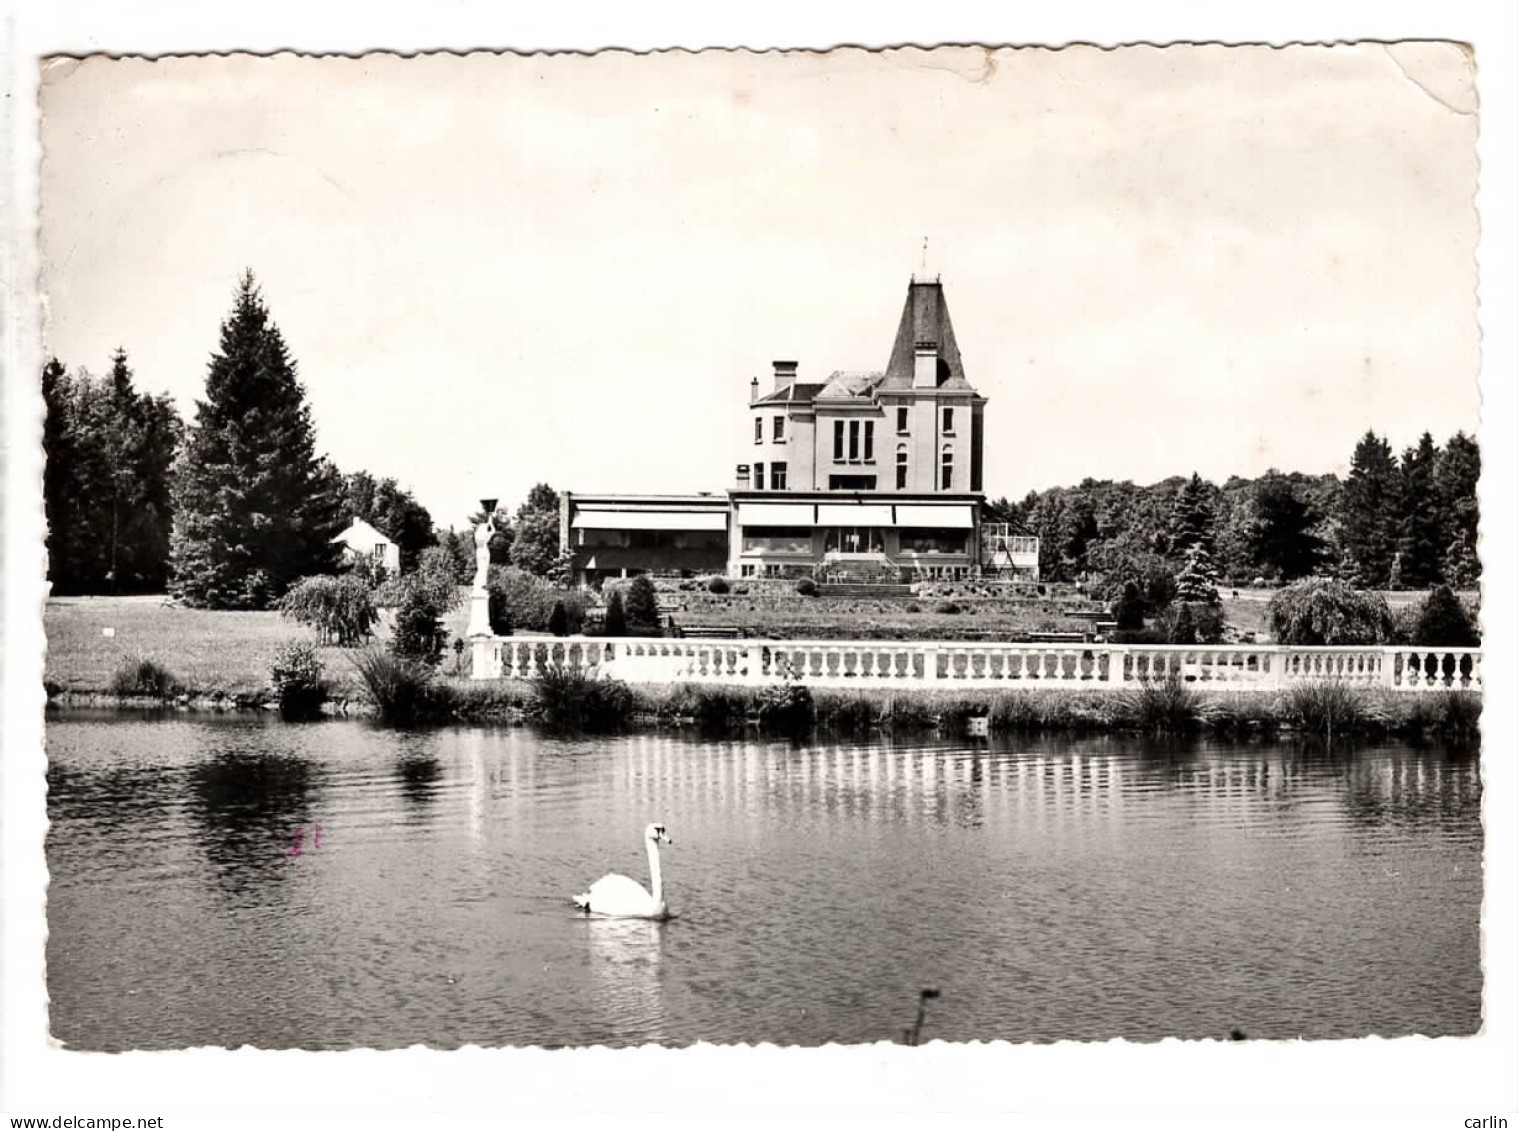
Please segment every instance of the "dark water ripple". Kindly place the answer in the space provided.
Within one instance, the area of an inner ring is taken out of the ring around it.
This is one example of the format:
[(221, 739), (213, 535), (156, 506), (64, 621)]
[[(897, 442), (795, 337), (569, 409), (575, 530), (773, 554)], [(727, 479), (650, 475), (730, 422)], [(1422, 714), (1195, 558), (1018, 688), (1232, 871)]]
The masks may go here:
[[(211, 1045), (324, 1048), (535, 1044), (866, 1041), (899, 1039), (924, 986), (938, 987), (923, 1035), (947, 1040), (1220, 1037), (1236, 1026), (1259, 1038), (1465, 1033), (1480, 1028), (1480, 761), (1452, 751), (1384, 745), (1327, 755), (1280, 746), (1176, 745), (1110, 740), (867, 746), (692, 741), (655, 735), (583, 742), (478, 727), (398, 735), (353, 722), (294, 726), (238, 716), (140, 721), (78, 712), (49, 719), (49, 978), (54, 1034), (72, 1047), (107, 1050)], [(639, 831), (657, 817), (677, 839), (664, 856), (670, 901), (681, 916), (670, 923), (587, 921), (572, 914), (566, 899), (608, 870), (646, 879)]]

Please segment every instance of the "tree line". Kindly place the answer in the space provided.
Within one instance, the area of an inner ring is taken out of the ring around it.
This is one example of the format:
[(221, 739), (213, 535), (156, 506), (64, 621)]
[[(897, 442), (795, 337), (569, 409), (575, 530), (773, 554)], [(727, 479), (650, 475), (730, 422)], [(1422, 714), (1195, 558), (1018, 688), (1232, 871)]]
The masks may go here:
[[(186, 424), (167, 394), (149, 395), (137, 390), (127, 352), (118, 348), (104, 378), (51, 359), (43, 368), (46, 542), (52, 590), (59, 594), (168, 592), (190, 605), (226, 609), (272, 608), (303, 577), (335, 574), (342, 566), (340, 546), (332, 541), (356, 516), (398, 543), (402, 574), (414, 572), (426, 551), (438, 546), (457, 581), (467, 582), (475, 572), (471, 534), (436, 529), (429, 513), (396, 479), (361, 471), (345, 475), (317, 450), (315, 428), (297, 367), (250, 271), (243, 273), (208, 366), (204, 397), (196, 401), (193, 420)], [(514, 515), (498, 511), (491, 557), (545, 577), (560, 566), (557, 492), (539, 483)]]
[[(361, 517), (399, 544), (402, 573), (411, 573), (434, 546), (460, 584), (471, 580), (475, 567), (471, 532), (436, 529), (429, 513), (396, 480), (361, 471), (345, 475), (316, 450), (315, 428), (297, 367), (250, 271), (240, 278), (191, 423), (184, 422), (167, 396), (140, 393), (125, 350), (118, 349), (104, 378), (50, 360), (42, 371), (45, 465), (44, 486), (50, 578), (57, 593), (168, 592), (190, 604), (214, 608), (272, 608), (301, 577), (334, 574), (342, 564), (335, 538), (354, 516)], [(1195, 474), (1150, 485), (1093, 480), (987, 504), (987, 518), (1040, 537), (1040, 573), (1049, 581), (1085, 581), (1115, 599), (1130, 580), (1167, 604), (1179, 583), (1204, 594), (1217, 580), (1234, 585), (1326, 575), (1363, 588), (1470, 588), (1481, 576), (1477, 554), (1479, 446), (1461, 431), (1440, 447), (1427, 432), (1397, 458), (1387, 440), (1368, 431), (1354, 449), (1347, 478), (1270, 471), (1256, 479), (1233, 477), (1219, 487)], [(559, 494), (540, 482), (516, 510), (496, 509), (490, 561), (563, 584), (568, 581), (569, 559), (559, 546)]]
[(1285, 583), (1312, 576), (1332, 577), (1364, 589), (1428, 589), (1444, 583), (1458, 589), (1473, 587), (1481, 577), (1477, 546), (1480, 451), (1476, 440), (1459, 431), (1440, 448), (1427, 432), (1398, 459), (1386, 439), (1369, 430), (1354, 447), (1348, 477), (1269, 471), (1255, 479), (1233, 476), (1219, 487), (1195, 474), (1141, 487), (1129, 482), (1087, 479), (1078, 485), (1030, 493), (1018, 503), (1000, 499), (986, 505), (990, 518), (1040, 538), (1040, 576), (1049, 581), (1082, 581), (1114, 591), (1129, 579), (1162, 586), (1183, 572), (1189, 553), (1199, 546), (1219, 579), (1226, 584)]

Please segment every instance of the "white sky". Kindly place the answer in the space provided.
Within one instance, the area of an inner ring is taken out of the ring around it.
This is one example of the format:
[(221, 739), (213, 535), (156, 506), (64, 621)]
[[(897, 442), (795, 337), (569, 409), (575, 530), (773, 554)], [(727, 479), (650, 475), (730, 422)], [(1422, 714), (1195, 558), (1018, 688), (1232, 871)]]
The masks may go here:
[(943, 276), (968, 377), (989, 398), (986, 490), (1010, 496), (1091, 476), (1148, 481), (1194, 470), (1214, 479), (1278, 468), (1343, 472), (1357, 436), (1373, 427), (1400, 449), (1428, 428), (1438, 441), (1477, 426), (1475, 74), (1460, 49), (1433, 44), (1320, 48), (1153, 48), (800, 54), (138, 59), (54, 62), (44, 74), (41, 191), (45, 348), (69, 364), (103, 372), (116, 345), (127, 347), (142, 389), (173, 392), (188, 417), (241, 269), (252, 267), (301, 370), (324, 450), (342, 468), (398, 477), (444, 523), (461, 523), (482, 494), (516, 503), (536, 480), (579, 491), (721, 491), (743, 453), (749, 377), (769, 388), (772, 358), (799, 358), (803, 379), (885, 365), (909, 277), (929, 236), (928, 271)]

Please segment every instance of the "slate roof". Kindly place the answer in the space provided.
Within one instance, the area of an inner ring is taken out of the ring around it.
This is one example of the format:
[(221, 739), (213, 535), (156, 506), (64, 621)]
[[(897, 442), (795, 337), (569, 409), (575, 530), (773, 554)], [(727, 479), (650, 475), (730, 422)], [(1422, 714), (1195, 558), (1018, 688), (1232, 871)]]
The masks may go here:
[(933, 342), (938, 346), (939, 369), (938, 387), (974, 391), (965, 376), (941, 281), (921, 282), (913, 279), (909, 285), (908, 293), (881, 389), (886, 390), (911, 388), (914, 380), (916, 343), (926, 341)]
[(810, 403), (825, 387), (820, 383), (803, 383), (799, 382), (784, 387), (760, 398), (756, 403), (761, 404), (796, 403)]
[(833, 399), (872, 398), (873, 392), (882, 379), (884, 374), (877, 372), (859, 372), (835, 371), (820, 392), (816, 395), (817, 399)]
[(865, 398), (874, 399), (878, 393), (913, 388), (916, 364), (915, 351), (918, 342), (934, 342), (938, 353), (938, 388), (975, 392), (965, 376), (941, 281), (919, 281), (914, 278), (910, 284), (888, 364), (884, 372), (835, 371), (825, 383), (793, 383), (758, 399), (755, 403), (765, 405), (808, 403), (821, 399), (831, 400)]

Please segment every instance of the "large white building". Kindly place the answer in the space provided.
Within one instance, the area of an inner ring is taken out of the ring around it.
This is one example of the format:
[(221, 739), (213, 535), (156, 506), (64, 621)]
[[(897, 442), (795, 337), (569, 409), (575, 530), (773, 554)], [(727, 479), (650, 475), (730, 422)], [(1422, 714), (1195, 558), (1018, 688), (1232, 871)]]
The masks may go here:
[(573, 552), (575, 574), (582, 582), (643, 572), (744, 576), (796, 576), (817, 573), (963, 577), (983, 570), (1037, 577), (1037, 540), (1014, 537), (997, 527), (994, 547), (982, 538), (984, 421), (986, 402), (966, 377), (940, 279), (911, 280), (886, 367), (877, 371), (833, 371), (825, 380), (807, 381), (797, 361), (775, 361), (772, 388), (750, 383), (751, 441), (736, 469), (736, 484), (723, 496), (562, 496), (561, 542)]

